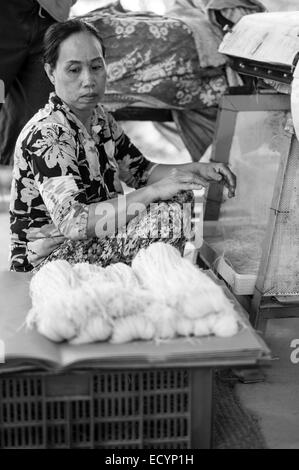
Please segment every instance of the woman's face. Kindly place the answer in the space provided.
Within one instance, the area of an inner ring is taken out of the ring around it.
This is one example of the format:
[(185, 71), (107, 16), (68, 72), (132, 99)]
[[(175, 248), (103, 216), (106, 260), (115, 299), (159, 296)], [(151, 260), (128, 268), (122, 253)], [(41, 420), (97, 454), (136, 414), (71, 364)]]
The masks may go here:
[(60, 44), (58, 58), (55, 68), (51, 69), (48, 63), (46, 66), (46, 71), (50, 79), (54, 85), (56, 94), (77, 114), (89, 114), (95, 106), (104, 96), (106, 80), (106, 67), (102, 47), (98, 39), (90, 33), (86, 32), (81, 32), (72, 34)]

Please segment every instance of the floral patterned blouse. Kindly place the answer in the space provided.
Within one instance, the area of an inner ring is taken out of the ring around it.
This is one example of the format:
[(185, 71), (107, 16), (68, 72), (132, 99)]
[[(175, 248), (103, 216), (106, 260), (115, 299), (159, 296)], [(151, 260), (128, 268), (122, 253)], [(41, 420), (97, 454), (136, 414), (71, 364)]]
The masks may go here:
[(123, 192), (120, 180), (131, 187), (138, 188), (146, 184), (149, 170), (152, 165), (131, 142), (111, 115), (100, 104), (94, 109), (90, 136), (85, 127), (70, 109), (56, 94), (52, 93), (46, 106), (33, 116), (21, 132), (16, 144), (11, 194), (10, 213), (11, 242), (10, 263), (11, 271), (30, 271), (67, 239), (82, 240), (87, 238), (88, 205), (115, 197)]

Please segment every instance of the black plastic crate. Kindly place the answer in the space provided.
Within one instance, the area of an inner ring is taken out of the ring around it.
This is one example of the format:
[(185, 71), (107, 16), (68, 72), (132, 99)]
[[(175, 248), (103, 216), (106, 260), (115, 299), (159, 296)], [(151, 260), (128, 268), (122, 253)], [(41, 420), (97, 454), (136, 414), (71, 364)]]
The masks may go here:
[(134, 448), (172, 449), (187, 448), (209, 448), (211, 440), (212, 398), (212, 372), (211, 368), (199, 369), (164, 369), (131, 370), (75, 371), (61, 374), (33, 373), (6, 374), (0, 377), (0, 448), (103, 448), (107, 449)]

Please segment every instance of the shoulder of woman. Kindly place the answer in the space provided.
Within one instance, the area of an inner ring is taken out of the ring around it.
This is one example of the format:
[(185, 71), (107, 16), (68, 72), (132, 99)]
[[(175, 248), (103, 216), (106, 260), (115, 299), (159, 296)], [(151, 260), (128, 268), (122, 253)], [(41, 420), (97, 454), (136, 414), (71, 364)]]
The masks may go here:
[(67, 127), (60, 123), (55, 122), (39, 121), (32, 124), (26, 128), (20, 136), (21, 141), (28, 145), (35, 143), (38, 143), (38, 145), (43, 145), (43, 142), (49, 144), (59, 143), (63, 144), (66, 140), (69, 141), (74, 139), (74, 134), (71, 128)]

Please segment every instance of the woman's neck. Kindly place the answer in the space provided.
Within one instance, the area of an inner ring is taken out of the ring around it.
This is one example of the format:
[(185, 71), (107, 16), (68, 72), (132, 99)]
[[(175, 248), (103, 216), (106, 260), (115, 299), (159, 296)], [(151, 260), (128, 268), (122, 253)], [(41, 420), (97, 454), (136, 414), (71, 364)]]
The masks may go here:
[(91, 133), (91, 126), (93, 113), (95, 108), (91, 107), (87, 109), (79, 109), (72, 104), (72, 103), (67, 100), (60, 97), (56, 91), (56, 97), (60, 99), (62, 103), (70, 109), (70, 110), (82, 124), (86, 129), (88, 133)]
[(79, 118), (81, 122), (82, 122), (86, 129), (87, 129), (88, 133), (91, 133), (91, 128), (92, 114), (89, 115), (89, 116), (85, 118), (85, 117), (80, 118), (79, 116)]
[(91, 124), (92, 120), (93, 110), (88, 110), (84, 111), (72, 108), (71, 106), (70, 108), (76, 116), (81, 122), (85, 127), (90, 134), (91, 130)]

